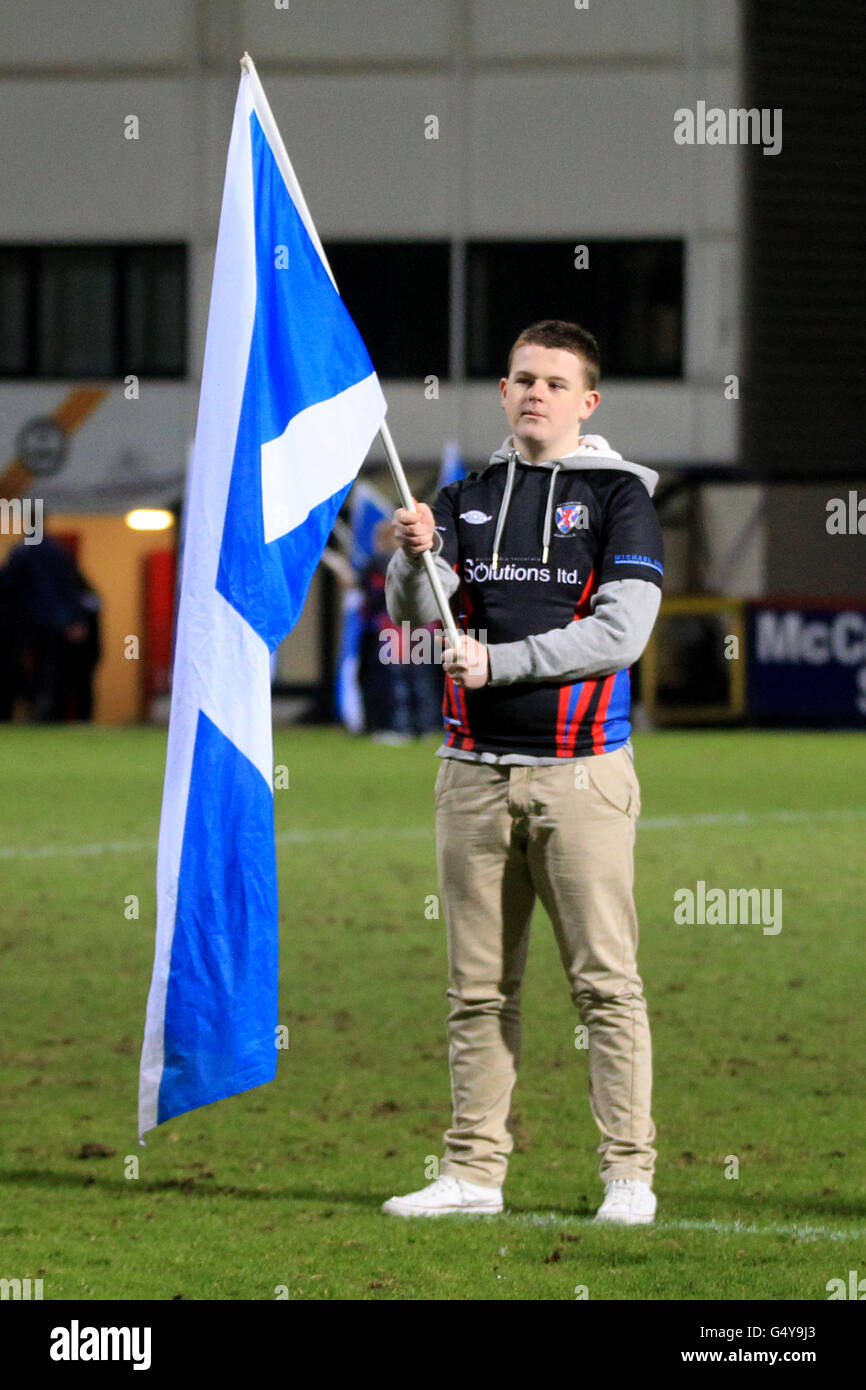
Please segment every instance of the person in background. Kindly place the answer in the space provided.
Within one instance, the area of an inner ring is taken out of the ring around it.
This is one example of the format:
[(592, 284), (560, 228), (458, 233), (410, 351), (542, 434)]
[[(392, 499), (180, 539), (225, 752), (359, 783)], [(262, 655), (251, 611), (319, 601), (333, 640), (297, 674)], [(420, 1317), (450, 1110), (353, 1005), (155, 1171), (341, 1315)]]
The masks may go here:
[(82, 639), (67, 639), (65, 647), (65, 666), (63, 682), (66, 700), (67, 718), (88, 722), (93, 718), (93, 676), (101, 656), (101, 634), (100, 613), (102, 605), (101, 598), (81, 571), (77, 570), (81, 622), (86, 630)]
[(24, 694), (31, 704), (35, 722), (59, 722), (68, 717), (68, 653), (78, 647), (86, 648), (92, 641), (88, 610), (82, 602), (82, 583), (86, 584), (67, 548), (55, 537), (45, 534), (38, 545), (18, 544), (11, 551), (6, 565), (0, 574), (6, 621), (12, 631), (13, 692)]
[(6, 575), (5, 565), (0, 571), (0, 722), (10, 721), (12, 717), (13, 707), (21, 686), (20, 658), (18, 648), (18, 635), (15, 619), (14, 607), (5, 581)]
[(410, 661), (410, 643), (404, 639), (404, 631), (388, 615), (385, 600), (385, 579), (387, 567), (397, 545), (391, 522), (388, 518), (378, 523), (374, 530), (372, 555), (360, 575), (359, 582), (364, 595), (363, 624), (360, 665), (360, 681), (363, 693), (367, 730), (375, 741), (396, 744), (441, 728), (442, 668), (429, 661)]

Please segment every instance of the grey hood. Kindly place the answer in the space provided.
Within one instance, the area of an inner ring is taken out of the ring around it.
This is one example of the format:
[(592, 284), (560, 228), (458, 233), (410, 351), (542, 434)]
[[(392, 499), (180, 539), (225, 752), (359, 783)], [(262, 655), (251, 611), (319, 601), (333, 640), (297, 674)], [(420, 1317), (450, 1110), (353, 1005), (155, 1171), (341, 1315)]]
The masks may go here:
[(499, 547), (513, 488), (514, 477), (518, 464), (531, 468), (547, 469), (551, 472), (544, 526), (542, 563), (546, 563), (549, 550), (555, 480), (559, 471), (583, 471), (601, 469), (629, 472), (639, 477), (651, 497), (658, 481), (658, 474), (652, 469), (623, 459), (619, 453), (611, 449), (606, 439), (599, 435), (582, 436), (578, 449), (561, 459), (532, 463), (522, 457), (514, 446), (513, 436), (509, 436), (491, 456), (488, 468), (501, 463), (507, 463), (507, 474), (505, 488), (499, 511), (493, 545), (492, 564), (494, 569), (498, 567)]

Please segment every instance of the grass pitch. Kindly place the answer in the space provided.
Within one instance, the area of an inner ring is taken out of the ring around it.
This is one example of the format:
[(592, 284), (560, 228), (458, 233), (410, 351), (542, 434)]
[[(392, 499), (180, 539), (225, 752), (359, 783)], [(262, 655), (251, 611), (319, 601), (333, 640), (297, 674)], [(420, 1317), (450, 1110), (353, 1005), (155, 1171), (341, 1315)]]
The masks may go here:
[[(548, 920), (538, 906), (525, 987), (523, 1060), (515, 1098), (516, 1134), (503, 1217), (402, 1221), (379, 1214), (384, 1198), (422, 1186), (448, 1120), (444, 922), (437, 919), (432, 795), (438, 739), (392, 749), (326, 729), (279, 733), (274, 758), (289, 768), (289, 787), (275, 793), (281, 902), (281, 1020), (290, 1029), (275, 1083), (171, 1121), (137, 1145), (137, 1071), (153, 948), (155, 855), (165, 744), (160, 730), (6, 728), (0, 736), (3, 769), (0, 874), (2, 878), (2, 1278), (42, 1278), (45, 1299), (575, 1299), (827, 1299), (826, 1282), (866, 1268), (866, 1108), (863, 1103), (863, 843), (866, 820), (862, 737), (854, 734), (658, 733), (634, 738), (644, 801), (636, 854), (641, 963), (654, 1032), (659, 1214), (654, 1228), (593, 1228), (590, 1219), (600, 1201), (595, 1132), (586, 1097), (586, 1054), (573, 1046), (576, 1023)], [(783, 930), (770, 936), (759, 926), (675, 925), (673, 893), (702, 879), (708, 887), (780, 888), (783, 895)], [(141, 901), (138, 920), (125, 915), (130, 894)]]

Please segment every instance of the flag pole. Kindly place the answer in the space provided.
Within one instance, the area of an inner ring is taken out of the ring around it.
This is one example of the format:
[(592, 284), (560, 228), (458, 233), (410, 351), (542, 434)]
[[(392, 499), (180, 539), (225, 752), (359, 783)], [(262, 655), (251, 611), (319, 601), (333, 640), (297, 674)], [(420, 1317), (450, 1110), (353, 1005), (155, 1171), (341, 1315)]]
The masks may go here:
[[(421, 553), (421, 558), (451, 647), (459, 649), (459, 634), (447, 599), (444, 593), (431, 549)], [(389, 466), (403, 506), (411, 511), (415, 511), (415, 502), (410, 492), (403, 468), (395, 447), (387, 422), (383, 420), (379, 432), (385, 451)]]
[[(255, 109), (280, 169), (306, 228), (336, 289), (336, 282), (326, 256), (252, 59), (246, 51), (240, 59), (241, 70), (250, 77)], [(431, 550), (422, 553), (421, 558), (451, 647), (459, 648), (459, 633), (435, 566)], [(379, 431), (390, 470), (403, 507), (414, 512), (415, 504), (387, 422), (383, 420)]]

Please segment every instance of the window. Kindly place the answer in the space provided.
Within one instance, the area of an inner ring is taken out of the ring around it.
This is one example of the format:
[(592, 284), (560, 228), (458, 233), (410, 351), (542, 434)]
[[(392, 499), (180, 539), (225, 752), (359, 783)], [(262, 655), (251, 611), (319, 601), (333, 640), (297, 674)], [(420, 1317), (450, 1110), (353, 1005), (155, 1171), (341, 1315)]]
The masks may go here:
[(600, 341), (603, 377), (682, 377), (683, 295), (683, 243), (679, 241), (586, 241), (588, 267), (575, 268), (577, 237), (566, 241), (502, 242), (474, 241), (467, 244), (467, 377), (499, 377), (504, 373), (511, 344), (525, 326), (543, 318), (558, 318), (578, 322)]
[[(0, 246), (0, 378), (121, 378), (129, 373), (153, 377), (184, 377), (187, 369), (188, 248), (181, 244)], [(683, 373), (683, 242), (679, 240), (588, 240), (588, 268), (575, 269), (575, 238), (526, 242), (472, 241), (466, 245), (466, 371), (469, 379), (500, 377), (513, 339), (526, 324), (548, 316), (575, 320), (594, 333), (601, 345), (603, 378), (681, 378)], [(325, 246), (339, 290), (364, 340), (379, 377), (395, 379), (448, 378), (452, 249), (448, 241), (334, 241)]]
[(2, 249), (0, 253), (0, 375), (25, 375), (32, 355), (32, 316), (30, 306), (31, 287), (26, 259), (21, 255)]
[(342, 297), (366, 345), (378, 375), (383, 378), (423, 378), (430, 374), (445, 378), (448, 373), (450, 243), (449, 242), (337, 242), (325, 244), (325, 251)]
[(186, 374), (187, 254), (184, 245), (77, 245), (0, 248), (0, 376), (36, 378), (121, 377), (129, 373), (145, 376), (182, 377)]

